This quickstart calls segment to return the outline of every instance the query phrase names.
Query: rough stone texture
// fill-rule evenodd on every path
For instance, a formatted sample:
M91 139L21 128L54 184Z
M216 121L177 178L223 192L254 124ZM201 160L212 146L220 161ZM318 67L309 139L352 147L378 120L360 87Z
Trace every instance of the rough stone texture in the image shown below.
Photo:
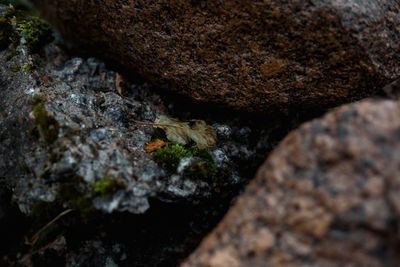
M152 139L154 132L153 127L142 127L131 122L130 119L151 122L160 114L167 114L168 110L160 96L150 91L150 86L146 83L141 85L124 82L129 97L119 97L115 88L115 72L107 69L104 63L94 58L68 58L59 47L52 44L46 47L47 59L29 55L23 45L18 47L19 54L6 63L4 59L9 51L0 52L0 118L0 179L4 179L8 185L14 188L14 197L23 212L28 213L35 200L54 201L59 185L69 181L75 175L82 177L88 187L89 194L94 183L107 176L119 179L125 186L125 190L120 190L107 200L100 197L94 199L93 204L98 209L110 213L114 211L128 211L132 213L144 213L149 207L149 198L157 198L167 201L197 201L211 196L214 191L213 186L206 182L183 179L183 174L167 172L152 160L152 154L146 152L144 148ZM60 131L58 139L51 145L37 141L29 135L29 131L35 125L32 115L32 97L40 93L47 99L45 106L47 112L54 115L59 124L64 126ZM234 186L243 181L233 163L231 158L250 158L256 153L249 145L239 144L233 140L233 135L249 128L235 126L235 131L231 133L210 151L218 166L230 165L233 171L229 181L224 181ZM12 67L21 66L34 60L36 69L31 74L22 71L12 72ZM221 124L230 129L229 125Z
M162 87L166 87L199 100L228 105L235 108L256 111L293 110L336 105L365 97L395 79L400 73L400 25L399 2L395 0L377 1L373 0L357 1L328 0L284 1L235 1L231 0L203 1L172 0L132 1L34 0L38 8L67 36L92 47L103 55L144 76Z
M256 178L218 226L202 243L198 249L191 255L183 266L228 266L232 267L241 266L398 266L400 262L398 251L399 247L400 183L400 103L390 100L366 100L361 102L345 106L321 118L304 124L297 130L288 135L260 169Z

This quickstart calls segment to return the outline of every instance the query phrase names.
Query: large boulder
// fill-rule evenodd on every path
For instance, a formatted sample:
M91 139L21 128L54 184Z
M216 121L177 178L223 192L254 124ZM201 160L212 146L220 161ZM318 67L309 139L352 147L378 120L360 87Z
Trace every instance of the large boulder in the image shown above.
M202 243L198 249L187 259L183 266L315 266L398 266L400 262L398 251L400 238L398 230L400 210L400 103L389 100L366 100L361 102L345 106L323 117L305 124L285 138L260 169L256 178L218 226Z
M371 94L400 75L400 3L396 0L377 1L373 0L357 1L324 0L290 1L236 1L232 0L200 1L172 0L133 1L41 0L32 0L37 6L65 35L89 46L106 57L115 61L132 71L139 73L160 86L170 89L198 100L227 105L234 108L250 111L282 111L329 106L360 99Z

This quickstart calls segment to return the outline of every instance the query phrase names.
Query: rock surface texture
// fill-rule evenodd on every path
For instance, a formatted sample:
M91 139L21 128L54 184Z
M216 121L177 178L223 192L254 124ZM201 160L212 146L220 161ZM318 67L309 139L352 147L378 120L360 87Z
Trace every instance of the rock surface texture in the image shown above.
M296 1L235 1L231 0L207 1L133 1L33 0L39 9L67 36L92 47L103 55L142 75L157 84L198 100L221 104L250 111L282 111L335 105L360 99L372 93L391 81L400 74L399 52L400 46L400 3L396 0L376 1L372 0L360 1L320 0Z
M189 258L183 266L315 266L398 266L400 262L398 253L399 237L398 229L400 210L400 103L389 100L366 100L361 102L345 106L319 119L307 123L287 136L260 169L257 176L217 228L204 240L200 246Z
M52 202L58 193L58 185L69 181L75 176L80 176L91 189L96 182L108 177L117 178L122 186L114 188L112 196L106 199L98 197L92 201L96 208L108 213L118 210L139 214L149 209L149 199L157 196L161 200L169 202L203 199L212 196L213 186L201 180L182 179L184 171L191 164L182 165L182 172L168 171L160 167L152 158L154 153L148 153L144 148L151 141L155 131L153 127L143 127L129 121L133 118L140 121L152 122L160 114L166 114L167 110L160 96L151 92L148 84L124 84L130 93L129 97L122 97L115 92L116 72L106 69L104 63L96 59L68 58L56 45L49 45L46 49L47 59L34 56L24 56L27 52L24 46L19 46L17 50L19 54L8 61L4 60L9 51L0 51L0 130L0 178L4 179L8 185L15 187L14 198L23 212L28 213L36 200ZM239 145L231 139L240 130L223 124L215 124L215 129L226 128L232 132L224 136L219 135L221 140L230 139L234 142L223 142L221 147L216 146L210 149L210 157L215 158L217 165L223 167L228 165L233 168L230 177L223 182L231 181L233 185L243 180L230 160L230 156L245 158L255 154L249 146ZM51 125L40 133L35 133L35 129L42 126L35 117L35 105L31 102L38 94L45 99L43 104L48 118L54 117L54 126L59 128L54 137L49 134ZM15 71L15 66L24 66L33 57L36 61L36 69L30 73L25 71ZM38 141L35 135L41 135Z
M261 129L253 127L250 119L241 119L228 112L230 116L212 117L213 109L201 109L201 116L196 113L192 102L163 94L145 82L133 79L129 81L101 61L93 57L85 58L71 56L58 45L63 41L44 21L28 16L19 10L0 5L0 40L4 46L0 48L0 227L0 266L175 266L191 252L206 233L213 228L228 208L231 199L245 181L252 177L258 161L277 140L268 135L258 142ZM161 115L185 121L196 119L207 119L208 131L216 133L218 140L215 146L205 149L192 143L185 146L170 144L151 152L145 148L159 138L168 141L163 131L138 122L152 123ZM41 33L43 28L48 29L46 37ZM50 42L52 34L56 37L54 42ZM41 45L32 45L32 40ZM43 232L38 231L48 225Z

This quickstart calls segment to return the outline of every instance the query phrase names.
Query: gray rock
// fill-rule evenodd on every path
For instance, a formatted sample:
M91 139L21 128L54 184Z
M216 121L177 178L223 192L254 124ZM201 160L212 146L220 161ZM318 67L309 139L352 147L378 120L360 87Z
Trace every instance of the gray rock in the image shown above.
M152 156L143 149L151 141L154 128L131 123L130 119L152 122L159 115L164 114L167 109L159 95L151 91L148 84L135 84L128 81L124 82L125 89L130 95L122 98L116 91L115 82L116 72L107 69L104 63L94 58L83 59L78 57L69 58L60 48L53 44L48 44L45 48L47 59L34 56L35 69L32 73L10 71L11 66L25 64L32 57L23 45L17 48L21 53L8 62L0 61L0 104L2 108L0 115L0 155L4 160L0 162L0 177L5 177L9 185L15 188L13 197L23 212L29 213L33 204L38 200L49 202L56 200L59 187L75 176L80 177L84 183L80 184L81 191L89 197L96 183L106 177L115 178L124 187L108 199L97 196L93 198L93 204L96 209L109 213L116 211L122 212L143 213L150 207L149 198L156 198L169 202L179 201L196 202L213 194L215 186L201 181L186 181L182 171L191 164L179 167L176 173L171 173L163 169L152 160ZM52 115L60 126L58 137L53 143L48 143L29 137L29 132L35 125L32 100L36 95L42 95L46 100L44 104L47 114ZM212 149L212 155L218 166L229 167L234 166L226 146L246 153L249 127L237 128L242 142L233 141L230 126L222 124L216 127L221 140L216 147ZM233 174L225 183L228 188L244 181ZM4 58L9 51L1 51L0 57Z

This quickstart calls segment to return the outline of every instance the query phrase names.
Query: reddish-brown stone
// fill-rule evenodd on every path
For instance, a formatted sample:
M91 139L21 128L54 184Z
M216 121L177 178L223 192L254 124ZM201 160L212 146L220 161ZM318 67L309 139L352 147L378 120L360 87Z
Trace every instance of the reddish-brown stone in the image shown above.
M269 157L245 192L214 231L202 242L200 246L184 263L183 267L256 266L400 266L399 244L400 184L400 103L390 100L366 100L361 102L345 106L318 119L304 124L298 129L288 135Z
M130 70L139 73L160 86L200 100L251 111L295 110L308 108L332 106L351 101L370 95L384 85L394 80L400 73L400 4L398 0L348 0L257 1L217 0L172 0L122 1L100 0L33 0L39 9L67 36L87 45Z

